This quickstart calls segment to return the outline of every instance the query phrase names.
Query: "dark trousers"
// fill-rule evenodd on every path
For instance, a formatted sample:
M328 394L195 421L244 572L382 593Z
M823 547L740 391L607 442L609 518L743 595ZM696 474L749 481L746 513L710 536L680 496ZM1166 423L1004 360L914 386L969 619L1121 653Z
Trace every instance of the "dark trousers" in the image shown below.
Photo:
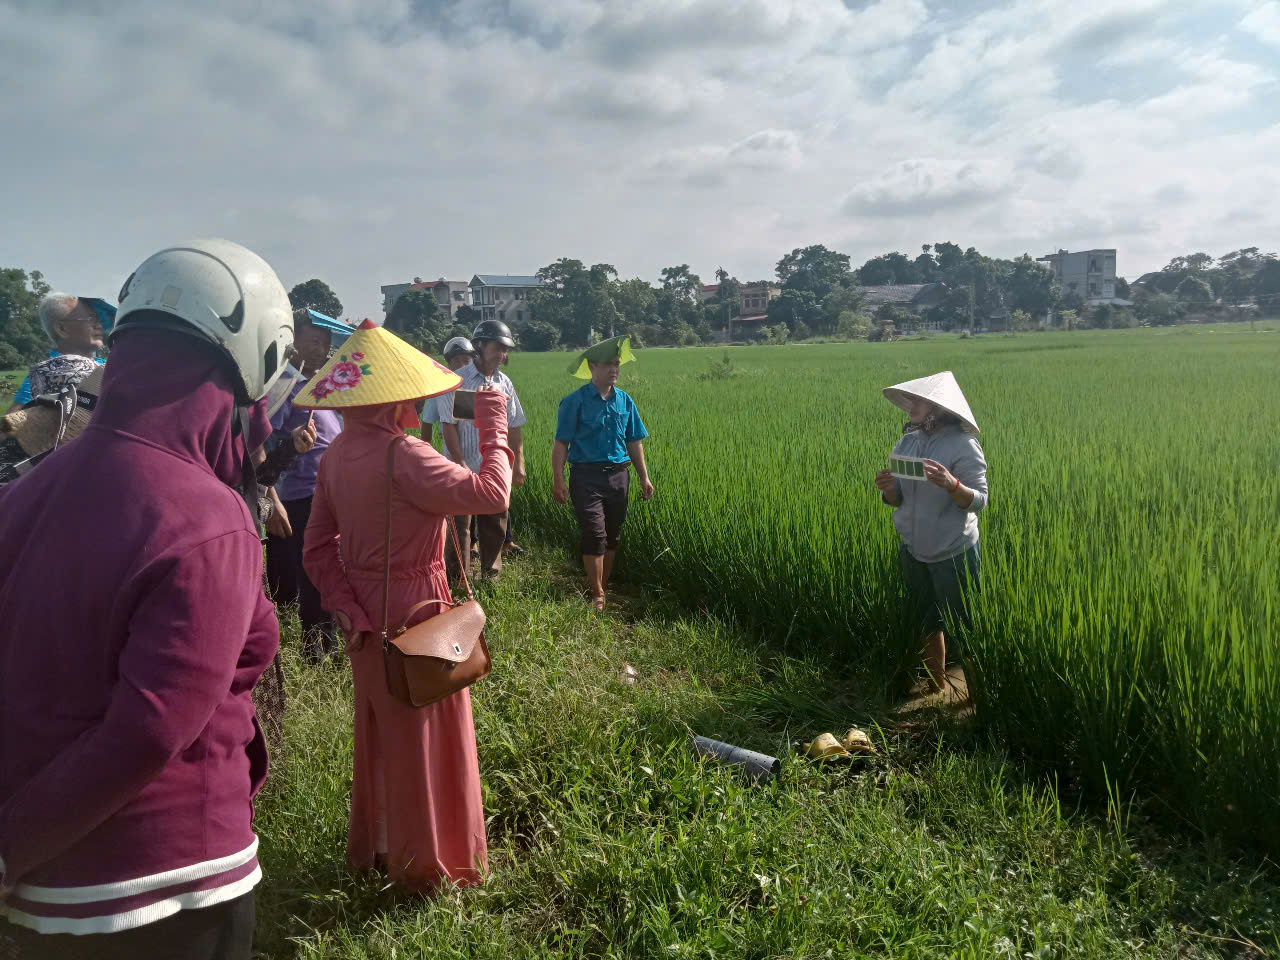
M954 624L966 629L970 626L969 599L980 586L981 578L980 547L976 545L957 556L939 562L925 563L914 558L905 545L900 545L900 562L907 593L909 609L923 636L945 630L948 614ZM948 656L953 652L959 657L962 638L954 634L948 634Z
M480 550L480 568L482 576L491 577L500 573L502 566L502 547L506 536L507 512L497 514L469 516L458 516L453 518L462 556L469 559L471 546L471 527L474 518ZM447 538L445 551L448 575L451 583L456 583L459 578L459 569L454 551L452 538Z
M292 533L288 538L267 537L267 574L268 586L275 603L297 603L302 627L304 655L309 662L317 662L337 650L336 627L331 617L322 607L321 595L303 568L303 541L312 506L312 497L282 501L290 520Z
M80 935L60 934L41 934L0 921L0 960L144 960L251 960L256 915L253 891L227 902L198 910L185 910L157 922L117 933Z
M569 492L580 530L580 552L587 556L601 556L618 548L622 528L627 513L630 472L629 464L615 465L573 464L570 471Z

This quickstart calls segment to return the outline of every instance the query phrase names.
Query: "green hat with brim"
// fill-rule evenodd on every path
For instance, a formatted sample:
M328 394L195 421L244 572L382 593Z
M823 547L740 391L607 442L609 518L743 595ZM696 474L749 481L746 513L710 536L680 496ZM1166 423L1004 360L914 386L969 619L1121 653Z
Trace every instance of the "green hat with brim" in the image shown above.
M635 357L631 349L629 336L621 336L599 342L586 349L574 360L569 369L574 376L580 379L591 379L589 364L616 361L622 364L633 361Z

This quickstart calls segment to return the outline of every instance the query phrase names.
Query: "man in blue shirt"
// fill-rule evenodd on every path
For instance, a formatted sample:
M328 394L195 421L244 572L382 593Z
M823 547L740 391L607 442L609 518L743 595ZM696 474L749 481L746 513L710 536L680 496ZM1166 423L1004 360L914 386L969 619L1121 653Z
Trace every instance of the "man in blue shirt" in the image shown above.
M602 342L586 350L575 363L575 375L591 381L560 402L552 457L553 495L558 504L572 499L580 531L580 545L594 609L604 609L605 591L615 559L628 506L629 466L634 465L646 501L655 493L644 458L643 441L648 435L632 397L616 387L621 363L634 359L627 336ZM566 460L572 465L568 485L563 477Z
M39 306L39 315L42 328L54 345L48 354L49 358L65 355L75 355L93 358L98 365L106 362L95 355L104 347L104 334L111 329L116 309L102 299L82 297L63 293L50 293L43 297ZM32 400L29 376L23 382L13 400L9 413Z

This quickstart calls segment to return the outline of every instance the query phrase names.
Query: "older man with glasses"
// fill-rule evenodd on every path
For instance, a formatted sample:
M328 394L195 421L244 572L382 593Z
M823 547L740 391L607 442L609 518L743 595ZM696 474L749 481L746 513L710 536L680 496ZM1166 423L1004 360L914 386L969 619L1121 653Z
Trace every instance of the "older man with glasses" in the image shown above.
M102 299L82 297L64 293L51 293L42 298L39 307L39 315L42 328L55 346L49 352L49 358L64 356L79 356L91 358L100 365L106 361L96 356L104 347L104 334L109 331L114 320L116 309ZM32 400L31 381L28 375L16 394L8 412L12 412Z

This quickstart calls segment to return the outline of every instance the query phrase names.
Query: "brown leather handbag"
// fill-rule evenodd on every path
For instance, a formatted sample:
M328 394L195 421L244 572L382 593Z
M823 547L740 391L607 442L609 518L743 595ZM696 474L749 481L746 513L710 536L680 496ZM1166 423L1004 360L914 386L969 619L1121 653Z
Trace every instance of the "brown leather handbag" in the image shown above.
M458 603L441 600L426 600L414 605L408 612L401 626L393 634L388 627L390 572L392 483L395 452L399 437L389 443L387 456L386 555L383 592L382 645L387 685L393 697L411 707L423 707L440 701L484 678L491 672L491 660L483 632L487 616L472 594L453 519L447 516L445 522L452 534L467 599ZM421 608L433 602L446 608L435 616L409 627L408 622Z

